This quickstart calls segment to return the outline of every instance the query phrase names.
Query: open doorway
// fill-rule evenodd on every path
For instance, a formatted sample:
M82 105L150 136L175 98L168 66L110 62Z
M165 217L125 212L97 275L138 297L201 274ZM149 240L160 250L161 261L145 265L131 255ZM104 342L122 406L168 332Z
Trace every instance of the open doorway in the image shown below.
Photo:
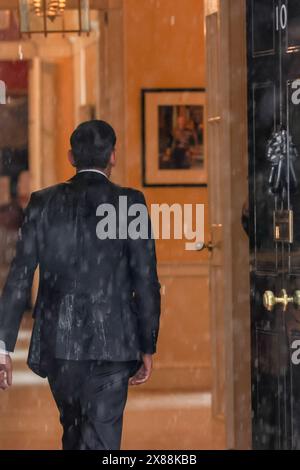
M94 33L88 38L42 38L11 42L3 53L6 59L9 53L14 57L22 53L29 62L29 166L33 191L65 180L74 173L66 158L70 135L77 122L95 117L110 121L117 130L119 162L113 177L115 182L140 189L144 192L148 203L189 204L203 203L205 207L205 240L209 251L186 251L182 240L160 240L157 245L159 275L162 286L162 319L160 341L152 382L140 392L130 392L131 407L125 421L125 447L130 448L148 446L152 448L244 448L249 446L250 415L249 354L247 336L249 332L247 307L249 298L245 261L247 254L247 239L240 223L242 207L247 197L245 129L245 57L242 46L244 41L243 2L187 0L183 8L181 0L150 1L120 1L98 2L107 7L93 13ZM142 155L142 89L168 93L177 89L186 100L191 90L206 91L207 115L207 161L210 168L208 178L200 184L185 184L175 173L176 186L162 180L158 185L144 185ZM34 379L24 375L24 361L29 331L27 327L20 339L18 354L23 364L19 370L19 385L24 387L24 377L32 386ZM59 428L54 424L52 438L47 431L40 438L39 445L51 449L59 444ZM41 397L47 421L52 411L47 393L43 390ZM26 445L30 448L33 438L37 436L41 417L38 417L34 432ZM38 396L40 383L35 382L38 387L31 390L29 401ZM230 48L236 35L241 39L240 48ZM21 445L25 435L20 433L17 445ZM142 416L150 423L145 431ZM196 106L199 112L199 103L190 103L186 106ZM182 134L191 136L190 127ZM178 109L182 109L182 103L175 103ZM236 72L241 80L233 78Z

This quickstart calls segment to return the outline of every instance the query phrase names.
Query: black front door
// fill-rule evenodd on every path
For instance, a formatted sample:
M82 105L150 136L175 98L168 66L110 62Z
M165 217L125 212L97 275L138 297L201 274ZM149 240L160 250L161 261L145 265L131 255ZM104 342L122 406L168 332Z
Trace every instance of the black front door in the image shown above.
M257 449L300 449L300 159L300 0L247 0L248 46L248 103L249 137L250 237L251 261L251 304L253 447Z

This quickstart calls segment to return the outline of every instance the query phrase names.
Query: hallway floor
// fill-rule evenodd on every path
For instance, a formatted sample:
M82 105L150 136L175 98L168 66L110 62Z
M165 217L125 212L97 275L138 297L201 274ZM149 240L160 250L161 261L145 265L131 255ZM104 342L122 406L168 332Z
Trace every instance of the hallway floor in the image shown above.
M155 450L186 450L219 449L224 448L224 430L221 422L214 422L211 418L211 397L210 393L182 392L163 393L157 392L145 392L141 389L130 389L129 397L124 422L123 443L122 450L136 450L140 449ZM27 449L60 449L61 430L58 418L58 413L46 381L31 373L25 364L30 331L24 328L19 335L18 346L14 355L14 386L8 391L0 393L0 450Z

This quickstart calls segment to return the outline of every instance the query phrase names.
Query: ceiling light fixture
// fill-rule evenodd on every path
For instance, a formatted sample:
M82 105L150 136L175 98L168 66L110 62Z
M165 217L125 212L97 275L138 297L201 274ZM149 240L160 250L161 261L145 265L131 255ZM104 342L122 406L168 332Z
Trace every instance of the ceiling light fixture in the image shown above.
M89 0L77 0L77 9L68 9L68 13L71 12L77 11L78 15L67 21L66 17L67 13L66 7L67 7L68 0L19 0L20 26L21 33L25 33L29 35L38 33L42 33L46 36L50 33L76 33L80 34L84 32L88 34L90 31L90 17Z

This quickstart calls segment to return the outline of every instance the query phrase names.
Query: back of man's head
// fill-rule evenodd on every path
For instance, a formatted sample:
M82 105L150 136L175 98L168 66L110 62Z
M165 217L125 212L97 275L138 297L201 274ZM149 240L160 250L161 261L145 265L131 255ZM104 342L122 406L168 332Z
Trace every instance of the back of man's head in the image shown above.
M104 121L98 120L91 120L80 124L72 134L70 140L75 167L79 170L89 168L96 168L105 169L109 165L111 155L114 150L116 143L116 135L114 129L109 124Z

